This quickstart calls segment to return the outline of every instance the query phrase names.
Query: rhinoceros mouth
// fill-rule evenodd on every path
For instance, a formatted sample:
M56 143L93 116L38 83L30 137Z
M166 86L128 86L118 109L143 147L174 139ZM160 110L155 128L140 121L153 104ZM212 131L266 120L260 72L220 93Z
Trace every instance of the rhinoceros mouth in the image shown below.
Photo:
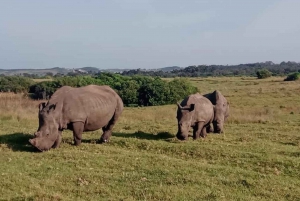
M36 146L35 146L31 140L30 138L29 142L35 149L41 152L43 152L43 150L42 150Z
M188 139L189 138L185 136L180 134L177 134L176 136L178 140L184 141Z
M34 140L33 142L33 139L29 139L29 143L35 148L39 151L42 152L47 151L45 148L44 150L39 148L36 144ZM48 148L48 150L49 150L49 149Z

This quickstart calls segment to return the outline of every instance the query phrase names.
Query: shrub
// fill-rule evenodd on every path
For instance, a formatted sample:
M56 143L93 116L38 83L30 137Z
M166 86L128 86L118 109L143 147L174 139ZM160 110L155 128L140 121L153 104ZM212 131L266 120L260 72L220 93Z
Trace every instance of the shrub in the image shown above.
M122 83L118 91L118 93L122 99L124 104L127 106L131 106L138 105L138 91L140 86L138 84L135 80L130 80L126 82L122 82Z
M170 91L170 103L175 103L179 100L191 94L198 92L198 91L197 87L192 86L188 79L184 78L179 78L181 79L176 78L175 79L171 81L168 83Z
M259 70L256 72L258 79L262 79L267 78L272 76L272 74L269 70L265 69L260 69L262 70Z
M30 86L29 89L29 93L33 94L32 97L32 98L37 99L49 99L54 92L63 85L61 85L58 82L54 81L45 81L43 82L37 83Z
M148 83L144 83L139 89L139 95L138 102L139 100L139 105L148 106L163 105L171 103L169 93L170 95L170 91L168 85L166 81L164 81L158 77L157 77Z
M125 106L151 106L158 105L173 104L177 101L184 98L190 94L197 92L197 88L191 85L191 83L186 79L175 79L169 82L165 81L158 77L138 76L131 76L133 77L118 75L120 74L102 73L95 76L66 76L57 78L53 81L48 81L37 83L31 86L30 87L29 92L34 94L33 98L38 99L48 99L56 90L62 86L66 86L79 87L88 85L92 84L99 85L107 85L111 87L119 94L123 101Z
M55 78L54 82L58 83L55 85L60 86L64 86L79 87L88 85L93 84L98 85L102 85L106 83L104 82L99 79L95 79L94 77L90 76L82 76L78 75L80 76L66 76Z
M300 72L297 72L293 73L287 76L288 77L283 80L285 81L294 81L299 79L300 77Z
M33 83L32 79L24 77L18 76L2 76L4 77L0 77L0 91L3 92L12 92L17 93L24 92L28 92L28 90L31 84L33 84Z

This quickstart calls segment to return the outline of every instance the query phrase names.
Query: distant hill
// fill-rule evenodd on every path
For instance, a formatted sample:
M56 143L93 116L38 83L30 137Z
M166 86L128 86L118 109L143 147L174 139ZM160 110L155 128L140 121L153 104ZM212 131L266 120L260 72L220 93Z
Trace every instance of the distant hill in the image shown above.
M53 75L57 74L61 74L65 75L69 73L77 71L77 72L96 73L100 72L101 71L97 68L93 67L86 67L74 69L63 68L59 67L53 67L55 68L39 69L0 69L0 74L9 75L17 75L32 74L40 76L43 76L47 74L48 73L52 73Z
M100 69L99 68L100 72L104 72L117 73L122 73L122 72L131 70L133 69Z
M96 73L100 72L100 69L95 67L84 67L80 68L81 70L92 73Z
M66 74L73 71L70 69L63 68L57 67L53 67L55 68L43 69L0 69L0 74L9 75L22 75L27 73L28 74L33 74L41 76L46 75L48 73L52 73L54 75L59 73L62 74Z
M265 62L249 63L245 64L231 65L197 65L189 66L184 68L176 67L167 67L159 69L152 69L146 70L138 69L127 71L122 72L122 75L130 76L137 75L149 76L168 77L197 77L218 76L257 76L257 72L262 69L266 69L271 72L272 75L276 76L280 76L287 75L294 72L300 72L300 63L295 62L291 61L285 62L281 62L280 64L276 64L270 61Z
M157 69L158 71L169 72L174 71L172 70L177 70L184 69L178 66L172 66L170 67L165 67Z
M287 75L294 72L300 72L300 63L294 62L293 61L283 62L276 64L270 61L265 62L249 63L245 64L231 65L196 65L185 67L172 66L159 68L155 69L140 69L142 68L134 69L100 69L96 67L92 67L72 68L74 69L67 68L57 67L45 69L0 69L0 75L22 75L30 77L38 77L46 75L54 75L59 74L63 75L92 74L103 72L119 73L123 75L129 76L136 75L153 76L164 77L188 77L211 76L256 76L257 71L261 69L266 69L270 71L273 75Z
M39 69L0 69L0 74L7 75L14 75L33 74L39 76L43 76L47 74L48 73L52 73L53 75L57 74L61 74L65 75L69 73L76 72L80 72L85 73L83 72L89 73L93 73L91 74L102 72L121 73L125 71L134 70L132 69L100 69L96 67L88 67L76 68L72 69L59 67L53 67L55 68ZM139 69L142 71L158 71L169 72L176 69L178 70L182 68L177 66L173 66L171 67L166 67L155 69Z

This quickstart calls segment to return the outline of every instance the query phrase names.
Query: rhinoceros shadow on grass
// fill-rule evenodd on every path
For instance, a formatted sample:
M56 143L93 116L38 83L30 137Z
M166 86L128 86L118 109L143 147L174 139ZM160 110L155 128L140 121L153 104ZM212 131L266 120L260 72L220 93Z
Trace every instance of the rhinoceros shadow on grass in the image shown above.
M132 138L148 140L164 140L169 141L169 140L174 138L176 136L168 132L160 132L156 134L148 133L141 131L136 131L138 132L130 133L114 133L113 132L112 137L123 138ZM93 144L101 144L101 143L98 138L92 139L85 139L83 135L82 143ZM70 137L63 137L62 139L62 143L70 144L74 144L71 142L74 140ZM113 142L113 139L112 140Z
M13 134L0 135L0 145L2 144L7 145L8 148L14 151L25 152L35 152L37 151L34 147L30 145L28 141L33 137L31 134L19 133L11 133ZM142 131L138 131L134 133L113 133L114 138L115 137L128 138L133 138L151 140L167 140L176 136L168 132L160 132L156 134L146 133ZM98 143L98 139L83 139L82 142L85 143ZM67 138L63 138L63 143L67 143L72 144L72 139Z
M148 133L146 133L142 131L138 131L134 133L115 133L112 135L116 137L129 138L145 139L148 140L167 140L176 136L168 132L160 132L156 134Z
M14 151L27 152L34 152L35 150L35 148L31 146L28 142L29 139L32 138L32 135L28 134L20 133L14 133L12 134L1 135L0 138L0 144L6 144L8 148L9 148Z

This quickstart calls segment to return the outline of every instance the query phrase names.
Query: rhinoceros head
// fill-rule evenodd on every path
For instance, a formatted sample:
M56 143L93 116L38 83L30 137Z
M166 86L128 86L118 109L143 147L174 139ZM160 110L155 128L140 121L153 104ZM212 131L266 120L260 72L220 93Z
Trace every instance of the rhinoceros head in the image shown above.
M191 104L187 106L182 106L178 103L177 102L178 107L177 112L178 127L178 131L176 137L180 140L186 140L188 137L189 130L192 123L193 114L195 106L195 104Z
M42 102L39 106L39 111L38 115L39 119L39 126L37 132L33 133L35 138L29 140L30 143L35 147L41 151L49 150L52 147L59 136L59 125L55 118L54 112L56 107L56 104L49 104L49 101L47 104L43 103Z

